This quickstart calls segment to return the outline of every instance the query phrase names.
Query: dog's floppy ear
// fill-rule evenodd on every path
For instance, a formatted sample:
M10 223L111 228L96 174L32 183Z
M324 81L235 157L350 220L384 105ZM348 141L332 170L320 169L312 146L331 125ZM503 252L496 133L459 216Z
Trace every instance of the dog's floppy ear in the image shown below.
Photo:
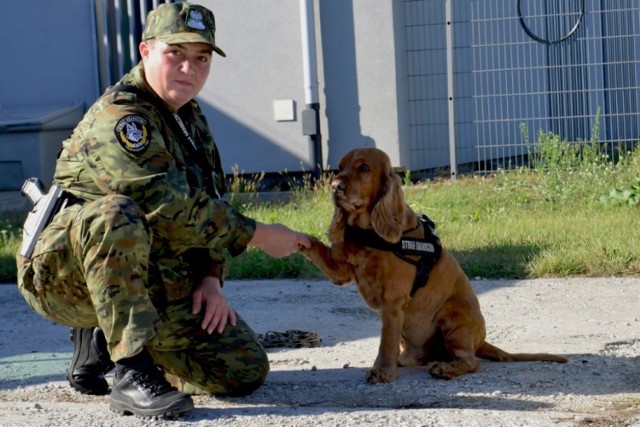
M381 198L374 207L371 216L371 222L374 229L379 236L390 242L397 242L401 238L405 220L405 205L401 185L401 180L395 173L391 172L387 177Z
M328 238L330 242L335 244L343 242L344 238L344 234L346 225L346 216L341 208L337 206L334 211L333 217L328 230Z

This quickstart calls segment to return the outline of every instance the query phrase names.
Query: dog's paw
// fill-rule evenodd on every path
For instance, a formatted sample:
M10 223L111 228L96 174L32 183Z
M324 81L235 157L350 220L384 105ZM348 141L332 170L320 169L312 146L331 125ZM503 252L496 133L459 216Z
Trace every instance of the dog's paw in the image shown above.
M405 367L415 367L420 366L420 363L418 359L415 355L404 352L402 352L399 357L398 360L398 366Z
M323 246L323 244L320 239L317 238L317 237L306 234L304 235L309 239L310 245L309 247L305 247L304 245L299 244L298 246L299 252L305 255L307 255L311 254L315 251L317 251L317 248Z
M436 378L449 380L454 378L460 375L459 371L454 372L450 363L442 362L430 362L426 367L430 375Z
M371 384L386 383L390 383L394 381L398 378L397 369L372 368L367 371L366 378L367 382Z

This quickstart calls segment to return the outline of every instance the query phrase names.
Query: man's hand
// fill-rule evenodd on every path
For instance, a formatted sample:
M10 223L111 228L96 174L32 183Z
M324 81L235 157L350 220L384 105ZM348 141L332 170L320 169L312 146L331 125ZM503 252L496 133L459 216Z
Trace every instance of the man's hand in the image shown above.
M221 288L219 279L212 276L207 276L197 285L193 293L193 301L192 310L193 314L197 314L201 311L203 303L205 304L205 311L201 326L204 329L210 334L215 330L221 334L224 330L227 324L234 326L236 325L236 316L223 293Z
M296 232L281 224L266 224L257 222L255 233L249 244L262 250L274 258L279 258L284 257L299 251L301 247L309 248L311 244L307 236L301 233Z

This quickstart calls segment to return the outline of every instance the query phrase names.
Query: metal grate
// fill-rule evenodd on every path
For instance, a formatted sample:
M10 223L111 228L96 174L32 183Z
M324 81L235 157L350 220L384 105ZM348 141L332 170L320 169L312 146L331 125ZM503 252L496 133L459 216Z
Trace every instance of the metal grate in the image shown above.
M91 0L94 8L96 38L100 80L100 93L108 87L116 82L134 65L140 60L138 46L148 11L163 3L172 3L174 0Z
M449 165L448 135L447 94L447 74L445 52L446 46L445 29L445 4L441 1L405 0L405 11L409 100L410 156L413 163L406 165L409 169L418 170Z
M475 113L474 122L479 172L528 163L528 156L539 131L551 132L570 142L579 143L595 139L604 145L612 157L618 148L629 150L637 141L639 136L638 74L639 70L638 45L640 38L640 7L636 1L626 0L593 1L575 0L481 0L472 2L471 21L473 33L473 78ZM592 135L598 113L597 134Z
M474 0L405 0L407 62L409 93L411 170L442 169L483 172L526 164L539 132L553 132L569 142L599 141L613 157L618 149L630 150L637 143L640 133L638 79L640 75L640 2L634 0ZM454 105L453 132L448 127L450 116L446 113L452 101ZM447 22L452 22L453 40L446 39ZM457 165L451 165L450 145L454 147ZM448 79L453 79L453 96L447 92ZM453 57L453 70L448 70L446 65L448 57ZM591 134L599 114L596 136ZM447 7L453 18L447 19Z

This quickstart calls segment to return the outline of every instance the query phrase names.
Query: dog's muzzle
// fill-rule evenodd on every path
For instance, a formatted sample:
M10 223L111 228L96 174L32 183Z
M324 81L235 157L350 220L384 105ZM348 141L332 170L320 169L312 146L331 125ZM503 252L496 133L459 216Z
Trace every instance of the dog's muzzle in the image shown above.
M346 187L345 183L343 181L339 180L333 180L331 184L331 188L333 193L336 194L343 194Z

